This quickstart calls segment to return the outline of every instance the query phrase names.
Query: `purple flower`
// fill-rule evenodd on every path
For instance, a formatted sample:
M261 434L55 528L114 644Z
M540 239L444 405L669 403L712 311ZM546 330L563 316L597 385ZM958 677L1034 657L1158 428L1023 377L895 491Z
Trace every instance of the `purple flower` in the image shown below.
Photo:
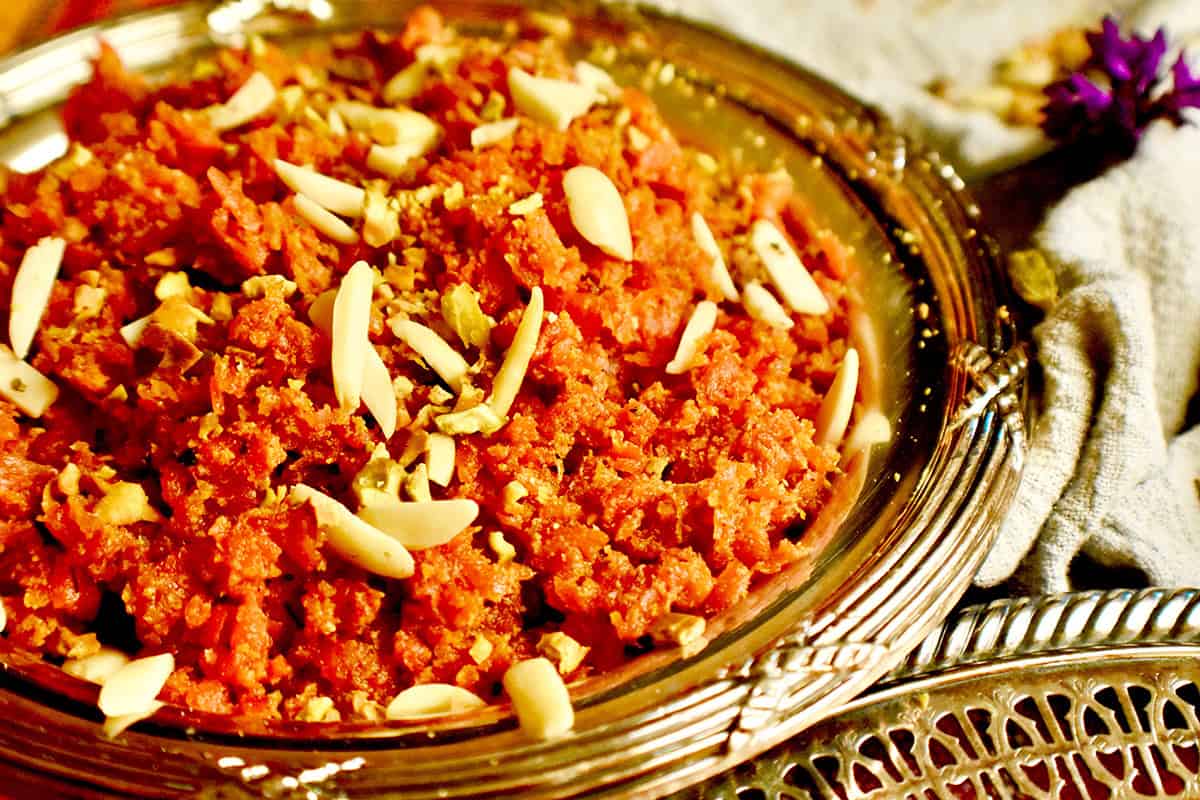
M1048 135L1057 139L1074 139L1102 128L1106 116L1113 107L1114 97L1081 73L1074 73L1065 80L1049 85L1045 91L1048 99L1046 115L1043 127Z
M1184 108L1200 108L1200 70L1193 75L1182 53L1172 67L1172 90L1164 96L1161 101L1167 110L1168 114L1180 125L1183 121L1182 112Z
M1161 63L1167 48L1165 31L1160 28L1153 38L1147 40L1135 34L1127 38L1122 37L1118 24L1110 15L1103 19L1101 31L1085 34L1092 49L1092 56L1087 65L1105 72L1116 87L1131 83L1135 94L1143 94L1158 80Z

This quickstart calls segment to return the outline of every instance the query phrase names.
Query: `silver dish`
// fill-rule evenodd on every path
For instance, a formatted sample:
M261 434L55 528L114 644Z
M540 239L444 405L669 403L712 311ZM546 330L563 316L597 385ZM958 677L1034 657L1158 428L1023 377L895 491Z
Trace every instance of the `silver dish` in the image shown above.
M680 79L654 90L680 134L709 146L743 150L748 160L779 156L811 200L817 219L857 249L863 312L855 331L864 360L863 399L888 415L895 431L892 443L851 461L828 512L804 533L812 558L755 591L748 602L717 621L707 648L691 656L653 652L622 672L573 687L577 727L564 739L542 743L524 741L504 707L428 725L243 724L170 707L112 742L101 737L94 690L35 657L0 645L0 756L19 785L51 793L71 786L95 794L430 797L649 797L668 793L743 762L827 716L891 670L953 607L989 546L1019 480L1024 450L1021 386L1026 357L1015 340L994 255L976 226L978 213L952 168L897 136L877 114L802 69L720 34L670 16L626 6L571 6L561 9L574 20L580 47L616 44L626 78L669 59ZM49 160L65 145L53 111L72 83L85 79L96 36L103 35L134 68L155 71L253 31L295 43L341 30L395 26L415 3L275 3L315 14L275 13L259 0L222 4L192 3L118 19L50 41L0 62L0 159L27 169ZM438 3L449 19L466 28L499 31L525 8L496 0ZM712 95L714 111L698 101Z

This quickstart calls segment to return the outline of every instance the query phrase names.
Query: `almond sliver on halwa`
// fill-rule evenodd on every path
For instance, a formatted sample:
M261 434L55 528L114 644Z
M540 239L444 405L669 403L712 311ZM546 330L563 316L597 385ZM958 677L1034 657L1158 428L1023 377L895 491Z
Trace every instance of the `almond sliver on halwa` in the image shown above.
M373 349L369 337L369 328L374 286L374 272L365 261L357 261L344 276L333 305L330 334L332 342L331 355L331 368L336 397L341 407L353 411L360 406L367 352Z
M432 65L418 60L409 65L389 79L382 89L381 94L384 101L390 104L405 102L419 94L433 69Z
M487 404L498 417L506 417L520 389L530 362L536 350L544 313L544 296L540 287L533 287L529 303L523 314L512 342L496 375Z
M0 395L15 405L22 413L34 418L40 418L58 397L58 388L52 381L26 362L18 359L6 348L0 347Z
M356 244L359 240L359 236L345 221L305 195L297 193L294 198L295 208L300 217L310 224L316 230L328 238L341 244L350 245Z
M829 303L786 238L776 225L767 220L758 220L752 227L751 244L785 303L797 313L821 315L829 311Z
M694 366L702 351L702 345L715 326L718 310L715 303L705 300L697 305L684 329L674 357L666 367L667 374L677 375L686 372Z
M389 323L394 334L413 350L457 393L461 391L463 380L470 368L464 358L433 330L419 323L403 319L393 319Z
M239 127L265 112L275 101L277 94L274 84L261 72L256 71L225 103L208 107L205 111L213 128L219 133Z
M480 149L495 144L512 136L519 127L519 118L512 117L477 126L471 131L470 138L472 149Z
M159 693L174 670L174 657L170 652L133 660L111 674L104 680L98 699L98 707L109 718L146 713L153 705Z
M154 700L143 711L112 717L106 717L103 726L103 731L106 738L114 739L131 726L154 715L159 710L166 705L160 701Z
M379 144L388 147L406 143L423 146L426 152L436 146L441 137L441 127L426 115L408 108L381 108L359 102L341 101L333 106L351 128L365 132Z
M414 686L397 694L386 708L385 715L390 720L409 719L462 713L487 706L485 701L470 691L455 685L440 683L429 683Z
M574 724L574 714L568 691L560 674L552 662L545 658L535 658L514 664L505 673L502 680L505 689L511 700L522 731L532 739L541 740L559 737L569 732Z
M62 669L68 674L85 681L102 685L113 675L130 662L130 658L123 652L109 646L102 645L96 653L83 657L67 659L62 665Z
M320 528L326 535L329 546L344 559L369 572L387 578L402 579L411 577L415 568L412 556L400 542L354 515L348 508L329 496L304 484L299 484L291 488L291 496L300 503L308 502L312 505Z
M512 67L508 74L508 85L515 105L521 112L538 121L565 132L573 120L586 113L598 99L596 91L585 85L567 81L533 76L520 68Z
M837 444L842 440L852 412L856 396L859 371L859 357L856 349L849 348L821 405L816 421L816 434L815 439L818 444Z
M599 97L611 99L621 95L621 88L607 71L596 65L586 61L577 61L574 66L575 76L579 83L589 88Z
M295 165L280 159L275 159L274 166L277 176L294 192L305 195L332 213L345 217L358 218L362 216L366 193L363 189L321 174L311 169Z
M375 419L385 440L390 439L395 433L398 420L398 402L390 373L375 347L369 343L364 366L361 400Z
M698 246L711 260L711 277L727 300L734 302L738 300L739 296L736 286L729 272L723 255L705 219L698 211L692 214L691 224L693 236Z
M427 439L426 448L426 463L430 480L434 484L445 487L452 481L454 473L456 448L454 439L449 435L442 433L430 433Z
M153 314L150 314L134 320L121 327L119 332L124 341L131 347L136 347L138 343L151 321Z
M877 409L873 409L860 416L850 433L846 438L842 449L847 459L852 456L875 445L889 442L892 437L892 429L891 422L885 414Z
M410 550L417 551L439 546L449 542L469 527L478 516L479 506L475 501L466 499L434 500L423 502L405 502L392 495L384 493L372 493L357 515L367 523L395 539Z
M9 324L9 334L13 352L18 359L24 359L28 353L35 334L47 307L65 251L66 241L57 237L45 237L32 247L26 250L12 285L12 297Z
M752 318L766 323L774 327L784 330L789 330L794 326L794 322L784 308L768 290L755 280L745 285L742 295L742 302L747 312Z
M625 261L633 260L633 246L628 217L623 200L617 188L604 172L589 166L577 166L567 171L563 178L563 187L573 225L583 238L609 255Z

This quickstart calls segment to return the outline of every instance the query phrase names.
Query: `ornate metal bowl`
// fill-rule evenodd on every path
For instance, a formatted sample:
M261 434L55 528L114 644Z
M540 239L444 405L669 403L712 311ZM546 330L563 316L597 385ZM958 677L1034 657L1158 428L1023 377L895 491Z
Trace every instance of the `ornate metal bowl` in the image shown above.
M1200 590L1153 589L1140 591L1089 592L1038 598L1021 598L965 609L930 636L911 656L868 694L840 710L835 719L815 727L727 775L679 794L678 798L793 800L893 800L897 798L1153 798L1200 797Z
M770 583L713 626L717 632L699 654L651 653L623 672L572 687L578 718L573 734L545 744L524 741L504 708L423 726L255 724L168 709L114 741L102 739L92 688L27 654L0 645L0 762L21 786L49 793L84 787L90 793L316 796L479 797L653 796L667 793L739 764L829 715L894 667L953 607L986 551L1019 479L1024 446L1020 388L1025 359L1013 339L993 256L976 227L977 212L951 167L911 146L872 111L812 75L761 51L679 19L621 5L566 9L574 21L579 47L613 46L626 80L668 61L675 66L676 80L647 82L683 135L769 165L781 158L811 201L815 218L856 250L862 308L855 335L865 360L864 398L892 420L893 442L852 459L828 513L805 532L811 558ZM54 157L64 144L53 110L71 84L86 77L96 35L104 35L134 68L153 70L250 31L298 42L333 31L397 25L414 3L277 3L313 12L307 17L266 12L263 1L242 0L219 7L195 3L123 18L65 36L0 62L0 158L25 169ZM497 0L440 3L448 17L466 28L498 31L523 9Z

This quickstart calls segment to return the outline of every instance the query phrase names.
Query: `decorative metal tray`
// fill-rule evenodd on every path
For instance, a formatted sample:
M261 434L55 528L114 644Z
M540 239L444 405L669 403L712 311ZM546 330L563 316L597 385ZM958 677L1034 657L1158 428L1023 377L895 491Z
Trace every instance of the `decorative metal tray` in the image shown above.
M730 800L897 800L901 798L1151 798L1200 797L1200 589L1093 592L999 601L961 611L928 638L912 655L869 693L836 712L836 716L717 779L677 795L677 800L694 797Z
M875 113L807 72L721 34L672 17L624 6L568 4L581 47L614 43L632 71L663 58L675 64L692 102L662 105L687 135L725 137L713 145L753 152L759 138L781 153L822 223L856 247L862 269L863 323L857 328L864 359L863 391L892 421L894 441L852 461L830 516L805 532L812 559L774 581L713 626L718 630L702 653L650 655L624 672L572 687L578 722L571 736L543 744L524 740L504 708L422 726L355 723L251 725L170 707L112 742L101 737L94 689L0 641L0 770L26 795L330 796L449 797L651 797L674 791L747 760L839 709L895 666L954 607L987 549L1019 480L1024 449L1021 386L1026 358L1014 339L995 258L976 228L977 211L951 168L898 137ZM396 26L416 3L275 3L319 11L314 15L268 13L265 1L222 4L190 3L119 19L63 36L0 63L0 160L30 169L54 157L64 144L53 109L73 82L85 79L96 36L103 35L134 68L156 70L250 31L297 43L340 30ZM528 7L492 0L436 3L460 26L499 31Z

